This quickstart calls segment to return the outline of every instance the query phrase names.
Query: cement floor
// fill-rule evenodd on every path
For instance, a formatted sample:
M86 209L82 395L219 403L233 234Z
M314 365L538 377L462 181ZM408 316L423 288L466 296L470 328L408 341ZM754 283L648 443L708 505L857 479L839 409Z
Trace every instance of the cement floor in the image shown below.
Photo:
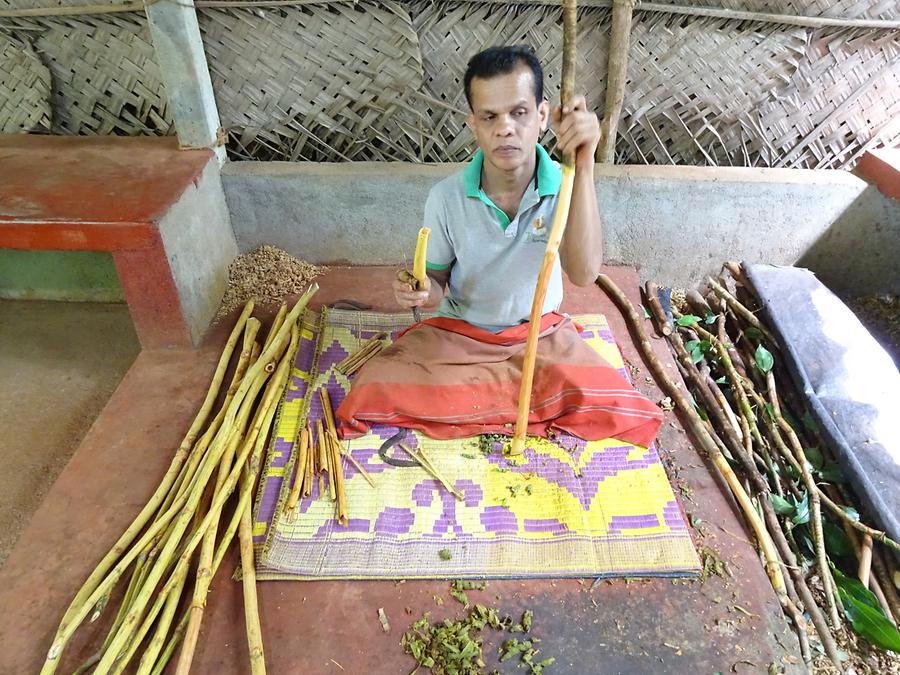
M592 588L592 580L491 581L486 592L471 595L513 615L531 607L545 655L557 657L553 675L601 673L759 673L774 664L779 671L803 672L795 663L798 647L739 519L675 416L670 412L659 438L660 453L685 509L698 526L693 534L700 550L725 564L725 574L696 581L660 579L607 581ZM37 672L59 619L78 586L152 492L204 394L227 326L215 328L199 351L142 352L28 526L0 573L0 632L6 649L0 650L0 673ZM446 581L385 582L262 582L258 591L268 670L272 673L411 673L415 664L398 645L403 630L426 610L435 618L460 612L454 600L439 608L432 597L446 594ZM248 672L240 585L230 580L234 555L213 582L193 672L224 674ZM386 287L393 270L382 268L337 268L319 280L322 288L314 305L349 297L392 310ZM627 361L635 367L636 385L656 402L663 396L650 381L617 311L597 288L567 288L565 310L606 312ZM67 672L89 655L104 629L102 620L82 628L67 650L60 672ZM625 267L606 270L634 302L639 302L636 272ZM654 340L654 350L677 378L675 367L662 340ZM385 635L376 615L382 606L394 628ZM501 672L517 671L510 661ZM495 654L496 642L485 645Z
M136 357L140 349L126 306L121 304L74 303L0 300L0 463L3 467L0 477L0 566L18 537Z

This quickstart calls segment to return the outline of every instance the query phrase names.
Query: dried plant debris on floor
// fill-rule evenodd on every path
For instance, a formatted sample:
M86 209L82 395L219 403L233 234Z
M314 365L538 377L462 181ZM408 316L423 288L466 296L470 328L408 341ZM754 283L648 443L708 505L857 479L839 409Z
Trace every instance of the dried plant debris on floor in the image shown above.
M289 295L302 293L312 279L328 271L326 267L320 267L298 259L276 246L264 245L249 253L237 256L229 265L228 276L228 285L217 318L222 318L252 299L259 304L279 304Z
M415 672L422 668L430 669L434 675L481 675L486 667L482 631L486 626L498 630L516 634L526 634L531 632L533 616L532 610L526 610L519 622L514 624L511 616L500 616L496 609L480 604L469 605L466 598L465 607L470 610L464 619L445 619L431 623L428 612L412 625L401 641L404 651L414 657L418 664ZM521 639L513 637L503 640L498 653L499 661L503 663L518 656L518 666L535 675L539 675L556 661L553 657L543 657L538 646L541 641L533 636L524 635ZM485 590L486 582L477 583L458 580L451 582L450 594L464 602L457 595L464 590Z

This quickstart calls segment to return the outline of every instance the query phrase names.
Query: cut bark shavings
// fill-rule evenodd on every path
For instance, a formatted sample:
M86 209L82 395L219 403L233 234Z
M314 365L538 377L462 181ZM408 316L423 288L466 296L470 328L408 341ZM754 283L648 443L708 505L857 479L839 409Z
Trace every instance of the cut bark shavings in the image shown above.
M381 624L382 628L385 633L390 633L391 626L383 608L378 608L378 617Z
M297 259L278 247L267 245L263 245L249 253L237 256L230 264L228 270L228 284L216 318L222 318L252 300L261 305L282 303L287 296L302 293L313 279L327 272L328 268L319 266Z
M530 633L532 626L533 614L531 610L525 610L521 623L513 625L513 618L507 615L501 616L498 610L479 603L471 607L467 605L468 613L464 619L445 618L431 623L430 612L414 623L401 639L404 651L412 656L418 664L416 671L420 668L429 668L434 675L481 675L485 672L484 644L485 636L482 631L487 628L509 633ZM510 638L502 641L499 652L500 662L519 656L519 667L534 675L540 675L544 669L555 662L554 658L541 658L536 647L540 640L532 636L525 635L519 638ZM486 582L457 581L451 582L450 594L454 595L464 590L484 590Z

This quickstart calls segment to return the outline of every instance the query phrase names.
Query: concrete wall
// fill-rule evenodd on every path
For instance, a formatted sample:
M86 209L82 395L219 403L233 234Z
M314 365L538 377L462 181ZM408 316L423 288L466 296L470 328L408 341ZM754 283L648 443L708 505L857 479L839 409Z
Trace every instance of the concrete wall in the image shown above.
M651 166L597 166L597 187L605 233L604 260L638 266L642 277L675 286L693 286L727 259L792 265L810 251L809 266L846 292L865 293L884 291L890 277L896 286L896 256L889 253L900 243L900 219L884 197L860 179L846 172L766 169ZM223 181L238 247L245 252L263 243L277 245L297 256L315 263L342 262L370 264L410 263L428 187L462 165L420 165L397 163L302 164L233 162L223 167ZM841 235L825 236L834 225Z
M41 251L0 249L0 299L36 299L69 301L124 302L124 294L110 253L89 251Z
M218 161L209 161L196 184L188 188L159 221L159 229L183 310L194 344L198 343L215 315L223 296L227 283L227 267L238 252L223 191Z

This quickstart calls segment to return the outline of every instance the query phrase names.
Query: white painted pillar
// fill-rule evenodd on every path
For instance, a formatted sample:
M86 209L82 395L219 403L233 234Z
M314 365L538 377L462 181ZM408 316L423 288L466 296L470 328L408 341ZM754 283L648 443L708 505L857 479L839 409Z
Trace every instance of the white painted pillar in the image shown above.
M180 146L187 148L209 147L215 151L220 163L225 161L225 150L219 139L220 122L193 0L158 0L145 7L157 61L166 91Z

